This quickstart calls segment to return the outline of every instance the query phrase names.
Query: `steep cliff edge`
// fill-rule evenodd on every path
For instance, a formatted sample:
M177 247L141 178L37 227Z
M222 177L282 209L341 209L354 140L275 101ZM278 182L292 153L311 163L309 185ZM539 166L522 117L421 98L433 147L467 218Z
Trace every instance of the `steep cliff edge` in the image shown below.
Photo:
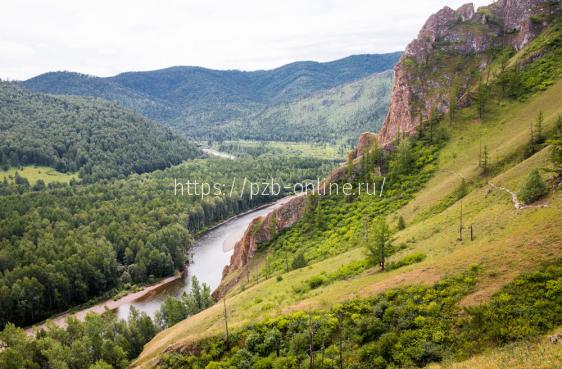
M381 131L377 134L369 132L362 133L359 137L357 147L348 155L355 168L363 155L377 143L384 147L390 147L393 141L401 135L414 133L435 114L442 115L448 113L452 99L458 108L471 104L472 90L479 80L491 78L488 68L500 50L505 49L521 50L538 35L548 24L547 19L552 13L559 12L560 5L547 0L500 0L490 5L476 9L473 4L465 4L456 10L446 7L429 17L416 38L407 47L395 69L395 77L389 110ZM239 281L240 275L227 278L231 273L244 267L254 255L259 244L270 240L279 232L298 221L306 209L306 196L297 196L266 217L256 219L250 224L243 237L236 245L230 264L223 270L223 282L214 293L215 298L222 296ZM336 169L325 179L326 183L334 182L346 176L348 168L344 166Z
M241 275L231 276L235 272L245 267L256 252L259 244L265 242L272 240L278 233L285 229L290 227L298 221L306 211L307 203L307 194L300 194L292 197L268 214L268 215L255 218L248 226L242 238L235 244L234 251L229 264L223 268L222 282L213 293L213 298L218 299L225 295L228 290L239 282ZM317 185L319 194L324 195L324 189L328 189L330 184L342 179L347 175L347 170L346 166L340 166L334 170L324 179ZM366 148L375 141L372 140L377 135L365 133L360 136L365 138L359 141L358 148ZM356 148L350 155L355 159L358 151L364 153ZM354 167L357 166L355 162Z
M299 220L305 210L306 202L306 195L302 194L293 196L280 206L265 216L255 218L248 226L242 238L235 244L234 251L229 264L223 269L222 284L213 292L213 296L216 300L221 297L234 285L239 281L240 276L226 280L226 277L231 273L244 267L255 254L257 250L258 244L269 241L279 232L289 227Z
M395 68L395 79L388 113L378 138L380 144L386 146L403 133L411 133L434 113L443 114L448 112L453 98L456 106L463 106L470 102L470 87L480 78L484 77L479 73L491 62L494 50L510 47L519 51L538 35L546 25L546 19L551 13L559 11L559 4L545 0L500 0L490 5L475 10L473 4L466 4L455 10L445 7L430 17L419 32L418 37L409 44Z

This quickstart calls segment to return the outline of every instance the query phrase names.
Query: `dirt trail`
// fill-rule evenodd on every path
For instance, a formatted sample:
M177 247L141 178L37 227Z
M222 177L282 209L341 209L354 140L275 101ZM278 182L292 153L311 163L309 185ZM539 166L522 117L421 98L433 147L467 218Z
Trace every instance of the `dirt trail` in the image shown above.
M504 191L510 194L512 198L512 201L514 205L515 209L539 208L544 208L548 206L546 204L534 205L526 205L523 203L519 201L516 194L512 191L504 187L498 186L493 183L489 181L488 184L493 188L499 190Z

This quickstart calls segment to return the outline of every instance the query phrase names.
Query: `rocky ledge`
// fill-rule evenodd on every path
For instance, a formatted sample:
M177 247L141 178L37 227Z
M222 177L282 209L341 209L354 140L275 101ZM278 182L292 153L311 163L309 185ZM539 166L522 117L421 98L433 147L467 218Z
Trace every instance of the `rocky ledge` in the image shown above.
M547 13L554 11L548 0L500 0L490 5L476 9L473 4L465 4L456 10L446 7L429 17L416 38L407 47L399 62L395 67L395 77L389 110L378 139L381 146L386 146L401 134L414 132L422 119L427 119L432 112L446 113L450 104L450 90L455 79L458 75L455 71L441 68L435 60L436 53L472 57L482 55L481 66L485 66L487 61L484 55L489 48L510 46L519 51L539 34L545 26L543 19ZM458 90L454 98L458 100L457 105L461 106L466 103L468 81L456 81Z

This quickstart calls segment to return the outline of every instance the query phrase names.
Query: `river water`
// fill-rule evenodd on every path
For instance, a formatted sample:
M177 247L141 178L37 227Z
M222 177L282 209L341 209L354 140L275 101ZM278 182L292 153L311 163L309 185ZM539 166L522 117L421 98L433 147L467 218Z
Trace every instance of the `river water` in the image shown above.
M192 249L192 253L187 270L183 277L154 290L135 300L121 305L115 311L122 320L127 318L130 307L133 306L137 309L144 312L153 317L155 313L167 296L180 296L184 291L189 290L192 276L196 276L200 282L208 284L213 290L220 285L223 269L229 263L235 243L241 239L250 222L257 217L265 215L285 202L289 198L284 198L271 205L261 209L252 211L228 221L211 230L196 240Z

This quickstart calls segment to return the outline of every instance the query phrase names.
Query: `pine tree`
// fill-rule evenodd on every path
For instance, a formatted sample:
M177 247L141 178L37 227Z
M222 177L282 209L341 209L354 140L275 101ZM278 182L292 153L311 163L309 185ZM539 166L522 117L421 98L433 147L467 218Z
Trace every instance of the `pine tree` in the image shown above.
M383 219L376 219L372 227L372 237L370 237L369 242L365 245L368 257L372 262L378 264L383 272L385 269L386 258L391 247L391 235L390 228Z
M400 215L398 222L398 230L402 230L406 228L406 224L404 219L402 215Z
M475 101L476 99L478 106L477 104L478 116L481 121L482 120L485 113L486 108L486 104L488 97L488 88L483 82L481 78L480 80L477 89L475 97Z
M307 264L304 254L301 250L295 257L292 262L292 269L297 269L305 267Z
M518 196L519 199L528 204L533 202L543 197L548 193L548 189L546 184L540 175L538 169L534 169L534 170L530 172L526 180L521 187Z
M544 122L544 116L542 111L539 111L539 113L536 119L535 126L535 133L534 138L535 144L539 145L543 143L545 139L543 135L543 131L542 127Z
M484 145L483 150L481 156L480 166L482 169L484 174L486 174L488 172L489 160L489 156L488 152L487 145Z

